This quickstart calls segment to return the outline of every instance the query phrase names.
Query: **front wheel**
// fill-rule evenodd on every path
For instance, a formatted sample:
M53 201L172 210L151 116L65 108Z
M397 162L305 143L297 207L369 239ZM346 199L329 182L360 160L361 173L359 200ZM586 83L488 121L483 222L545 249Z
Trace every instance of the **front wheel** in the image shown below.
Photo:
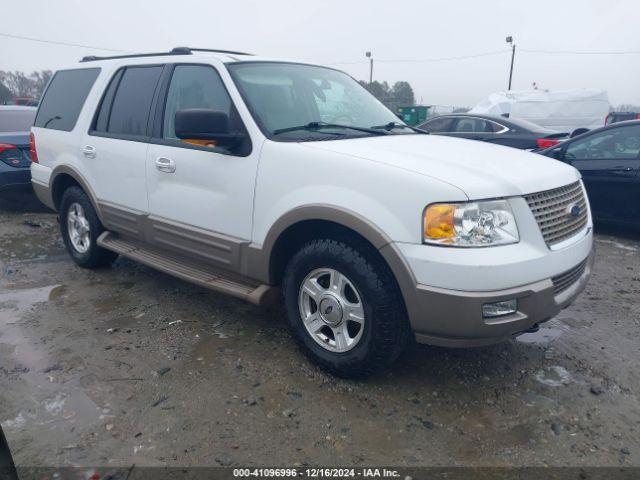
M326 370L343 377L362 377L388 366L395 360L405 347L409 336L409 326L403 301L395 279L387 266L374 250L363 245L353 246L346 242L329 239L311 241L293 256L286 269L283 284L283 292L290 326L296 339L306 354Z
M60 228L66 248L75 263L84 268L96 268L110 265L117 258L117 254L98 246L97 239L104 229L88 197L82 189L74 186L65 190L60 203Z

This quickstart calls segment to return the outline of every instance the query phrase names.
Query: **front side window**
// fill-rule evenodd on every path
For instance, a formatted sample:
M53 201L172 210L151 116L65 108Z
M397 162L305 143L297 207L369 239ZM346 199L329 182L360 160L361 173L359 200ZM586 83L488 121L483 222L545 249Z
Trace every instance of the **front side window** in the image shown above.
M352 78L344 73L328 68L299 64L271 62L244 62L227 65L229 70L239 90L256 121L266 135L273 140L298 141L368 136L374 133L345 128L308 128L284 132L280 130L302 126L328 124L366 128L390 124L400 124L399 119ZM407 128L399 128L392 133L415 133Z
M177 139L175 132L175 115L177 111L187 109L208 109L223 112L232 120L232 102L218 73L212 68L208 66L180 65L175 67L167 95L163 126L163 139Z
M572 160L607 159L635 159L639 158L640 152L640 125L635 125L631 126L615 128L591 135L586 138L571 143L567 148L565 153L565 157Z
M38 110L34 126L39 127L65 131L70 131L74 128L82 108L91 89L100 72L98 68L59 71L55 74L47 88Z
M162 66L145 66L143 67L127 67L122 74L118 81L118 76L114 77L111 83L118 82L117 88L113 97L108 119L102 118L102 107L98 117L98 123L105 126L106 133L121 135L145 136L147 132L147 124L154 93L162 70ZM111 94L111 85L103 98L103 107L107 108L106 104Z

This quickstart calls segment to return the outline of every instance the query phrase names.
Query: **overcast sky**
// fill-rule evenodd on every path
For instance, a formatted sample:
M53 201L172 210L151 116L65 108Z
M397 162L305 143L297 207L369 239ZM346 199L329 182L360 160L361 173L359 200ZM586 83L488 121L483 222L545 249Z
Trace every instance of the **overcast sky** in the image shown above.
M513 35L517 48L514 71L513 89L530 89L533 81L546 89L599 88L607 90L612 104L629 103L640 104L640 54L606 55L550 54L527 52L523 50L584 51L640 51L640 2L636 0L459 0L455 1L303 0L222 1L210 0L2 0L2 18L1 33L136 52L160 51L183 45L238 50L275 57L283 57L334 65L361 79L368 79L367 49L374 53L374 80L408 80L414 88L417 101L426 104L472 106L488 94L506 88L510 56L504 37ZM18 70L55 69L77 61L83 55L108 52L0 37L0 70ZM422 63L418 60L492 53L496 54L474 58Z

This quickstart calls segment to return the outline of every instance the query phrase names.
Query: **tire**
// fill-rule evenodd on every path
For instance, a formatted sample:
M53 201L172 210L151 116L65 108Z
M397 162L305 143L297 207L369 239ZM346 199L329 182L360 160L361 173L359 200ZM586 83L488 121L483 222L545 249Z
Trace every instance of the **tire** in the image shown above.
M361 378L390 366L404 350L410 338L410 329L405 306L397 283L391 271L373 248L356 240L317 239L305 244L290 260L285 270L282 288L289 324L294 336L304 352L322 368L338 376L349 378ZM335 313L333 298L326 299L334 290L339 291L341 287L328 287L337 276L336 284L346 284L339 306L340 315ZM362 323L345 320L349 316L346 312L359 311L360 306L364 319ZM303 284L328 288L313 296L309 293L313 288L302 288ZM351 346L345 346L349 341L353 342ZM336 320L341 314L343 320ZM341 328L345 333L336 332ZM334 327L336 321L340 322L338 326Z
M117 258L118 254L97 246L97 239L105 230L98 217L88 197L80 187L72 186L64 191L60 205L60 227L64 243L68 252L76 264L84 268L97 268L109 266ZM74 232L81 231L86 232L82 240L71 240ZM70 225L69 217L76 218L80 220L75 225L82 225L77 228ZM77 214L82 211L82 215Z

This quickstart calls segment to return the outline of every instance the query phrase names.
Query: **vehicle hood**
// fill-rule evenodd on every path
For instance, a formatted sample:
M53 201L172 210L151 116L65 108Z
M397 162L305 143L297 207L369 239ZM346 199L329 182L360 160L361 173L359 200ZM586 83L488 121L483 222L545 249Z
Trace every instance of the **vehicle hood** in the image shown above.
M478 199L522 195L552 189L575 182L580 178L579 172L574 168L559 161L540 155L513 148L490 144L479 141L432 135L411 135L395 135L302 143L308 147L360 158L415 172L453 185L463 190L470 199Z

